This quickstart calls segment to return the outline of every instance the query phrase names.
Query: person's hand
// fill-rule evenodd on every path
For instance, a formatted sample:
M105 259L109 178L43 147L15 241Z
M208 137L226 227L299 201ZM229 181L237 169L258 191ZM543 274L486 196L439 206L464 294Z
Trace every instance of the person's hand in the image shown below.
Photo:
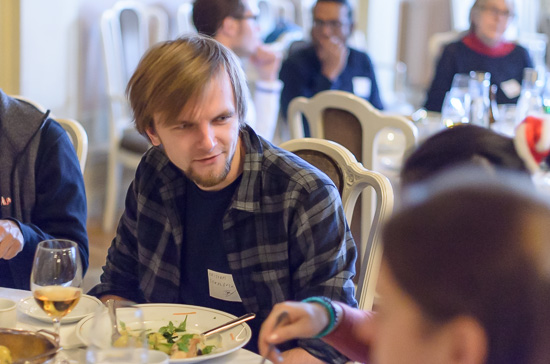
M317 43L316 52L321 64L321 73L330 80L333 81L342 73L347 63L349 51L345 43L341 41L338 37L332 36L333 37L320 38Z
M267 355L271 344L276 345L292 339L301 338L310 338L320 333L329 324L329 317L325 308L319 304L313 303L289 302L283 302L275 305L267 318L262 325L259 336L259 342L258 342L260 354L263 356ZM270 353L268 359L275 363L279 363L282 359L278 350L276 349ZM282 312L287 312L287 319L280 322L278 326L273 330L278 317Z
M0 220L0 259L8 260L13 258L22 251L24 244L24 239L21 231L18 225L14 221L10 220Z
M250 59L252 63L255 67L257 69L260 80L265 81L273 81L277 79L282 60L282 56L281 52L273 51L268 47L264 45L260 45Z

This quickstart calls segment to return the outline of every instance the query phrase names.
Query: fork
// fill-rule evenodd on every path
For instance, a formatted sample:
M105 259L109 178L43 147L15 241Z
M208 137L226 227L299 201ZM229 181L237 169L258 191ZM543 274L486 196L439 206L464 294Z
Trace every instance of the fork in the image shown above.
M285 321L287 321L289 315L287 311L282 311L277 317L277 318L272 330L273 331L281 324ZM270 344L268 350L268 351L261 361L260 364L265 364L267 357L269 357L275 348L275 344Z
M107 307L112 327L111 342L112 343L116 342L119 337L123 336L119 333L118 326L118 325L116 313L115 300L111 299L108 299L105 303Z

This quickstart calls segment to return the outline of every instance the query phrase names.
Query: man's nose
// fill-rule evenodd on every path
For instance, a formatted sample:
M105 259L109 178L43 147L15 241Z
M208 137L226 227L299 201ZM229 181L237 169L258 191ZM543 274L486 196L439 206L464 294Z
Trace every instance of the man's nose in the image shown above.
M326 37L328 37L332 36L332 29L329 23L322 23L320 27L321 34Z
M217 143L215 133L213 127L209 124L202 126L199 130L199 145L202 150L206 150L207 151L211 150L215 147Z

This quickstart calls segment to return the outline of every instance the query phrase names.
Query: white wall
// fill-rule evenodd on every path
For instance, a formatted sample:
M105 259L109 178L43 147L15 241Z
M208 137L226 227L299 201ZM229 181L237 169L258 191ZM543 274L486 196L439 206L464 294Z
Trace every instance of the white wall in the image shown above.
M78 45L78 2L71 0L21 0L20 21L21 36L20 49L21 62L20 67L20 94L37 102L50 109L58 116L76 118L78 101L77 93Z

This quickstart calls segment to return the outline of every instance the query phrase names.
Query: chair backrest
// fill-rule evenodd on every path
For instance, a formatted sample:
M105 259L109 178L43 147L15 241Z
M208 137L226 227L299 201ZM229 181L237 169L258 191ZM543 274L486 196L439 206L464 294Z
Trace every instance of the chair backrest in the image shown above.
M331 140L344 146L369 170L379 171L383 169L378 155L382 138L382 131L397 130L402 134L395 133L396 139L404 140L397 153L392 151L391 160L399 163L404 151L414 146L416 142L418 133L417 128L411 121L403 117L386 115L382 114L367 101L349 92L330 90L321 92L311 98L299 97L292 100L288 109L288 120L292 139L303 138L303 116L308 124L312 137ZM374 196L370 193L364 193L355 210L355 223L351 224L352 233L362 252L370 250L369 229L374 213Z
M64 128L73 144L77 155L82 173L84 173L87 158L88 150L88 137L86 132L83 126L77 121L73 119L65 119L55 118L56 121Z
M127 127L131 119L124 94L126 86L141 57L150 46L160 41L168 39L168 17L164 10L158 7L143 4L137 1L119 1L110 9L103 12L100 25L103 44L103 52L106 70L107 92L111 102L111 134L120 139L123 129Z
M56 117L50 113L50 117L59 123L66 131L74 147L82 173L84 173L84 169L85 169L88 151L88 137L85 129L79 122L73 119L61 119ZM12 97L32 105L37 109L44 113L47 111L42 105L20 95L12 95Z
M369 242L370 250L361 252L358 286L356 296L360 308L367 310L372 308L382 253L380 238L382 224L391 215L393 208L393 191L389 180L380 173L368 170L360 164L349 150L337 143L323 139L311 138L289 140L281 145L282 148L292 152L324 172L332 179L340 192L345 213L348 224L351 224L355 206L358 196L366 189L370 187L374 190L376 197L374 216L369 231Z
M180 35L192 33L196 33L197 31L193 23L192 17L193 5L192 0L186 0L178 7L177 16L177 23L178 35Z
M411 148L416 144L418 133L417 127L410 120L400 116L383 114L375 108L367 101L349 92L335 90L321 91L312 98L298 97L292 100L289 106L287 118L289 122L290 132L293 139L304 137L302 114L308 123L312 137L332 140L342 144L352 152L367 169L374 170L378 149L377 137L383 129L392 128L400 130L405 138L405 149ZM356 126L346 125L346 127L339 123L344 116L343 112L355 119ZM347 145L354 140L359 142L360 153L356 153L357 147L351 148ZM338 116L335 118L328 118L332 115Z

